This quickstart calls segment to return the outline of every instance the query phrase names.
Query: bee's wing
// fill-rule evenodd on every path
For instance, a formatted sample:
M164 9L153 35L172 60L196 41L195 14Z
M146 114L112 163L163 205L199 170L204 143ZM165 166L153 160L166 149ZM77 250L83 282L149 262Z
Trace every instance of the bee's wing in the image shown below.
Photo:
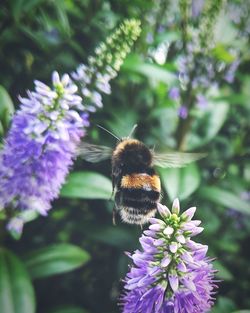
M89 162L95 163L106 159L111 158L112 152L112 148L105 146L100 145L96 145L84 142L81 142L77 149L77 154L85 160Z
M178 168L186 166L188 164L198 160L206 156L206 153L192 153L176 152L172 152L160 153L152 152L153 154L153 164L156 166L163 167Z

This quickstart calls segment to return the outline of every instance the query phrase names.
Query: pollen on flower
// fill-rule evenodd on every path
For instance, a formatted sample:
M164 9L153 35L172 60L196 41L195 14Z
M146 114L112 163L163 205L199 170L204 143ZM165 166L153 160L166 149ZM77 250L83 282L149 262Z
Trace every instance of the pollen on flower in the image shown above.
M213 305L215 284L214 272L210 259L206 258L207 246L195 242L190 238L201 231L201 227L197 227L201 221L191 220L195 212L195 208L193 207L180 214L180 207L178 199L173 202L172 212L160 203L158 209L161 219L154 218L150 219L150 223L149 230L146 230L140 239L142 250L137 250L130 256L134 263L127 274L125 280L124 292L121 298L121 304L123 309L123 313L143 313L147 312L154 313L193 313L195 307L195 312L199 313L208 312Z

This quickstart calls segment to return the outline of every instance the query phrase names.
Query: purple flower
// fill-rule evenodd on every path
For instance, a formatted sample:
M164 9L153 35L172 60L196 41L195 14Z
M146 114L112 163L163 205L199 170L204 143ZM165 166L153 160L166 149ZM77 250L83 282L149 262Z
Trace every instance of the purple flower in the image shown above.
M166 29L167 28L163 25L160 25L157 30L158 33L163 33Z
M241 191L240 198L245 201L250 201L250 191L243 191L242 193Z
M21 231L22 212L31 211L35 211L43 215L46 215L51 206L51 201L58 197L60 188L63 183L76 154L76 147L84 133L85 126L88 126L88 116L84 113L81 117L78 112L84 111L81 97L76 95L77 87L71 80L67 74L63 75L61 80L57 72L54 72L52 77L53 83L53 89L39 81L35 81L35 92L28 91L27 99L20 97L21 105L13 119L12 124L6 139L4 147L0 154L0 208L7 208L12 211L13 219L7 227Z
M230 65L225 74L224 79L229 83L233 83L235 78L235 74L240 64L240 60L237 60L235 61Z
M196 96L197 102L197 106L201 109L205 109L207 107L208 103L207 98L201 94L197 94Z
M57 72L53 72L53 84L52 88L39 81L35 81L35 92L28 91L27 98L20 98L21 104L20 109L14 117L11 128L6 138L4 147L0 154L0 209L8 209L8 216L12 217L6 228L16 233L21 233L24 222L37 213L46 215L51 206L51 201L58 197L60 188L63 183L77 153L77 146L84 133L85 127L89 126L89 115L88 111L92 112L103 106L101 93L110 94L111 90L109 81L116 76L125 58L141 31L140 21L133 19L125 21L102 43L95 49L95 57L88 57L88 66L80 65L72 75L72 79L66 74L60 78ZM84 97L84 106L81 104ZM75 93L80 92L80 96Z
M152 44L154 40L153 35L150 31L148 34L147 32L146 41L148 44Z
M168 94L170 99L175 100L179 100L180 98L180 91L178 87L172 87L169 91L169 92Z
M107 72L104 74L98 73L94 67L88 66L81 64L74 73L71 74L73 79L79 84L81 88L81 92L84 98L86 105L86 109L91 112L95 112L97 108L103 107L102 98L101 93L110 94L111 92L111 87L109 81L117 75L111 67L107 67L106 70Z
M9 222L7 226L7 229L13 233L20 234L22 233L24 222L23 218L17 216L17 217L12 218Z
M88 65L81 64L71 75L73 79L80 88L80 92L84 97L85 108L90 112L94 112L99 108L103 106L102 96L101 93L110 94L111 92L110 80L117 76L117 74L126 56L129 52L133 43L138 37L141 31L140 22L134 19L126 20L103 42L95 49L95 57L88 57Z
M210 311L214 300L213 296L215 287L214 272L210 259L206 257L208 247L204 245L194 242L191 238L203 230L199 227L200 221L192 220L196 208L191 208L180 215L179 201L175 200L172 208L172 212L165 206L159 204L158 210L161 216L161 220L154 218L150 219L151 225L144 233L140 239L142 250L137 250L130 256L134 263L127 274L125 280L125 290L121 298L121 303L124 313L201 313Z
M205 1L203 0L192 0L192 15L195 19L196 18L201 14Z
M178 110L178 116L183 119L186 119L188 115L188 110L186 106L182 105Z

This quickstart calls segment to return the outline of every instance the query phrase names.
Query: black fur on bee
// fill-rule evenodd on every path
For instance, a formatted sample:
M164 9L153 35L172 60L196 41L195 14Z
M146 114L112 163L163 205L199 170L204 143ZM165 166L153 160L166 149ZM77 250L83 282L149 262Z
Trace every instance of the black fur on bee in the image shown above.
M112 156L112 175L113 189L115 192L115 212L119 212L123 221L132 224L137 224L141 225L147 222L149 218L155 215L158 203L160 199L161 186L159 177L156 173L152 166L153 159L152 152L140 141L133 139L122 139L117 145Z

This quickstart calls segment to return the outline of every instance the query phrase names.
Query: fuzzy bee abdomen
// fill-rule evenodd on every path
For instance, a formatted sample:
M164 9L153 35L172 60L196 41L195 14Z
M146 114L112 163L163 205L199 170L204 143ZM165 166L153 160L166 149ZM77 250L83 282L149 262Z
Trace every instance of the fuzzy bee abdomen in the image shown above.
M160 193L161 189L160 180L159 176L155 174L150 175L146 173L136 173L132 174L124 175L121 179L120 185L116 193L115 200L117 204L121 209L120 212L122 218L125 222L133 224L143 224L147 222L150 217L154 216L157 208L157 203L160 199Z
M136 173L132 174L124 175L121 180L121 188L128 188L137 189L148 190L152 190L160 192L161 190L161 185L159 176L155 174L151 175L150 175L146 173Z

